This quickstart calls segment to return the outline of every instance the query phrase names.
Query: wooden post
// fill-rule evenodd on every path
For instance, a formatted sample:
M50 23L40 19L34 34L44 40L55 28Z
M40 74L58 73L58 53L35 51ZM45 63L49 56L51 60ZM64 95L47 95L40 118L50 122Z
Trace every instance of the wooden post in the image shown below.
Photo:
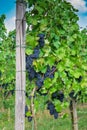
M15 88L16 93L15 98L15 130L24 130L25 128L25 24L26 26L25 17L25 2L24 4L23 0L17 0L16 7L16 90Z

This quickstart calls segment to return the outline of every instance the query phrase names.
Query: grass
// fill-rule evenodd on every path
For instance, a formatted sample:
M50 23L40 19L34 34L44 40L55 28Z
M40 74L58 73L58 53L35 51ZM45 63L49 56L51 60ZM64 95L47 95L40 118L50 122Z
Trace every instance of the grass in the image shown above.
M68 117L64 118L54 119L52 115L51 117L49 113L47 110L43 111L40 110L36 115L37 128L39 128L36 130L71 130L71 125L70 114ZM14 130L14 104L13 100L14 102L14 97L11 97L5 101L3 98L3 101L1 97L0 99L0 130ZM79 104L77 109L78 115L78 120L79 130L87 130L87 104L83 105L80 104L80 106ZM26 126L25 130L32 130L33 124L33 122L28 122L26 118L26 123L25 127Z
M55 121L53 117L49 115L48 111L44 111L43 113L41 112L38 113L37 118L37 126L38 130L71 130L70 126L71 128L71 124L70 120L67 119L69 118L64 119L60 119L60 118L56 120ZM26 130L29 130L29 127L30 129L31 130L32 129L32 125L31 123L31 128L30 125L27 121L26 123ZM68 126L69 129L67 129L67 124Z
M85 105L79 106L78 110L77 108L78 112L78 118L79 130L87 130L87 104Z
M51 116L50 116L48 111L44 111L43 113L41 112L40 111L37 115L37 126L38 130L71 130L71 125L70 114L68 117L64 118L60 118L56 120ZM82 108L78 108L78 120L79 130L87 130L87 104L84 108L84 104L83 106L80 107ZM30 130L32 130L32 124L28 123L26 119L26 130L29 130L30 127Z

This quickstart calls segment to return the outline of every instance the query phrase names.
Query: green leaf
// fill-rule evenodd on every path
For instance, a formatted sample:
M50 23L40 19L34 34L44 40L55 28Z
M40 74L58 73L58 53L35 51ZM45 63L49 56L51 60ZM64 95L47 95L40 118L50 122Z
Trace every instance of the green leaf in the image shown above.
M51 87L52 83L50 78L48 78L44 80L44 84L45 88L49 89Z
M54 48L55 46L57 50L58 49L60 45L60 42L58 41L54 41L56 42L53 42Z

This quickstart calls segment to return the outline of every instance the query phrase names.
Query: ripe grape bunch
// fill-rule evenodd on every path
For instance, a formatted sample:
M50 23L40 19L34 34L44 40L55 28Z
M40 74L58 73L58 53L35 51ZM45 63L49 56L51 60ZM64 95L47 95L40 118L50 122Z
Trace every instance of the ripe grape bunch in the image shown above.
M54 104L50 101L48 101L47 104L47 109L49 110L50 114L50 115L54 115L54 118L57 119L58 117L58 113L55 108ZM56 99L57 99L61 102L63 102L64 96L63 92L61 91L57 91L53 93L52 93L51 97L52 101Z
M51 96L52 100L57 99L61 102L63 102L64 97L64 93L61 91L57 91L51 94L53 95Z
M54 104L50 101L48 101L47 106L48 111L49 109L50 115L54 115L54 118L57 119L58 117L58 113L55 108Z
M33 61L38 58L39 58L40 50L45 44L44 37L46 36L43 34L39 34L38 36L39 38L38 43L39 43L34 49L33 54L29 55L26 55L26 69L28 73L28 77L31 82L34 78L35 79L35 83L37 87L37 91L39 91L42 87L44 83L44 80L48 77L52 79L53 77L54 79L54 73L56 69L56 67L55 66L49 67L51 66L47 65L47 69L45 74L44 74L40 72L36 72L33 65Z

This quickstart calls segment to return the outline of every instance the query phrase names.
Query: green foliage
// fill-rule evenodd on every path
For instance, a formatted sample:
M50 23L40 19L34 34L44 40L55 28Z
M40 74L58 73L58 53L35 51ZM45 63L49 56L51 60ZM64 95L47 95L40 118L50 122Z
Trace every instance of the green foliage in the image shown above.
M5 18L5 15L1 15L0 18L0 40L2 40L5 36L6 34L6 30L4 22Z
M51 68L54 64L56 66L56 70L54 79L50 80L49 78L44 81L44 86L43 84L42 91L47 91L49 96L54 92L59 90L63 91L67 99L68 97L69 99L68 95L72 90L76 90L74 91L77 92L81 91L87 93L87 69L86 65L87 61L86 59L87 53L86 54L87 48L86 49L87 34L87 30L85 29L81 31L78 24L77 23L79 18L78 17L76 13L77 11L70 3L65 1L66 0L45 0L42 2L41 0L38 0L34 1L28 1L31 3L28 5L32 7L29 12L26 12L26 18L28 27L27 29L27 33L26 42L28 47L26 51L27 54L32 54L33 50L38 43L37 42L38 40L37 35L41 33L45 33L45 45L44 47L40 49L40 54L38 59L34 60L33 64L37 72L40 72L45 73L46 69L46 67L48 64ZM80 82L78 81L81 75L82 79ZM35 87L34 80L33 82L33 88Z
M64 92L66 98L70 99L68 94L74 89L76 93L80 91L82 92L82 94L83 98L86 93L87 95L87 49L86 45L87 39L87 29L80 30L78 25L77 23L79 18L78 17L76 13L77 11L70 3L65 1L66 0L44 0L42 3L42 0L25 0L30 3L29 4L29 8L30 8L29 12L26 12L26 19L28 27L27 26L26 41L26 54L30 55L31 54L32 54L34 49L37 44L38 46L38 39L37 35L41 33L45 34L45 45L44 47L40 49L40 53L39 58L33 61L33 64L36 71L39 72L45 73L48 65L51 67L54 65L56 66L55 75L54 74L54 79L47 78L44 80L44 84L41 90L43 94L44 93L48 92L47 96L44 100L45 101L49 99L50 100L53 92L58 91L60 90ZM4 14L1 17L0 15L0 87L4 84L9 84L9 86L6 91L12 90L15 78L15 31L9 32L8 36L6 30L4 22L5 18ZM26 86L26 90L29 95L30 95L32 91L35 86L35 80L31 82L27 80ZM63 104L59 102L56 99L54 102L55 106L58 111L61 111L61 109L67 106L68 106L68 104L65 99L64 103ZM37 100L35 100L36 109L38 109L39 105L39 104L42 100L43 103L43 97L42 99L37 93L37 99L40 98L40 102ZM82 79L80 82L78 81L81 75Z
M5 17L3 14L0 18L0 25L1 23L0 30L1 30L0 33L0 87L4 88L5 84L8 84L9 87L7 87L6 91L12 90L13 88L13 84L15 81L14 82L15 76L15 40L14 35L15 37L15 33L14 31L10 32L9 33L7 36L6 32L7 34L6 29L4 23Z
M1 48L0 52L1 50L0 55L0 69L2 74L1 78L1 82L5 81L3 82L10 82L13 78L14 80L14 75L15 61L14 59L15 57L14 49L12 44L15 44L11 42L14 42L10 40L13 40L9 37L5 39L4 39L1 44Z

